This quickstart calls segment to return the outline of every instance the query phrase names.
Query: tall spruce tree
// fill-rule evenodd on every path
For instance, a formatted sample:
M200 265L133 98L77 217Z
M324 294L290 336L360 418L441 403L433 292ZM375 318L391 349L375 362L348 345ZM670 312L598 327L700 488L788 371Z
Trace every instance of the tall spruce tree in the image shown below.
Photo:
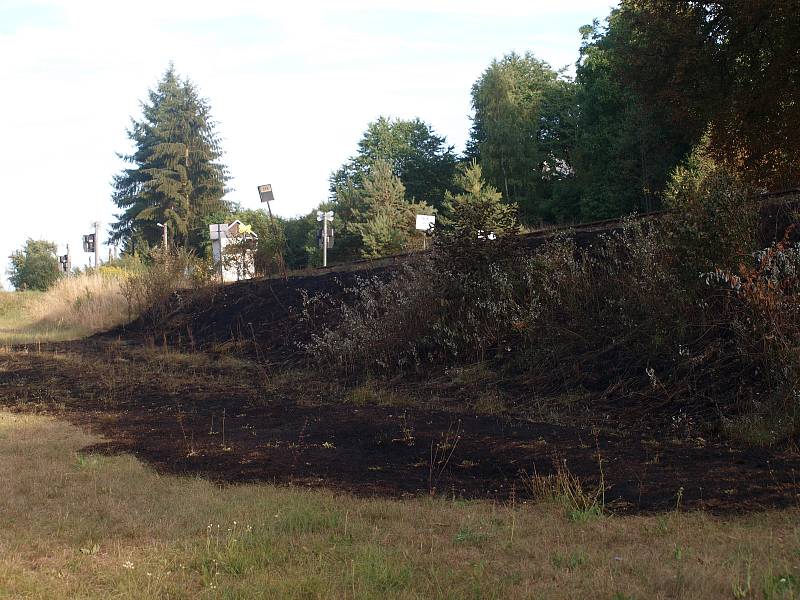
M134 146L132 154L118 155L130 166L114 177L112 199L121 210L112 226L111 241L122 241L128 252L144 250L159 243L161 232L158 223L166 224L171 244L202 251L204 219L207 215L229 209L224 199L227 169L219 160L222 154L208 102L200 96L194 84L187 79L180 79L171 63L155 89L149 91L147 102L142 102L142 120L133 120L127 133Z

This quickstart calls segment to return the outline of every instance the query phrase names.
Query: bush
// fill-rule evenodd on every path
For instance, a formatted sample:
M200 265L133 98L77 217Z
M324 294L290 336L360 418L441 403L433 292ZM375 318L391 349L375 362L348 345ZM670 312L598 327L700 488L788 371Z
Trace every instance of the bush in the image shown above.
M210 276L210 271L205 263L197 259L193 253L179 247L166 252L159 250L154 251L150 264L142 271L133 273L122 281L122 293L126 301L129 322L138 316L154 328L161 323L171 311L173 295L180 290L190 288L208 280Z
M725 311L728 316L730 329L735 337L737 355L767 384L760 388L753 387L748 394L739 398L741 405L740 410L747 417L739 420L739 425L751 430L763 429L759 437L768 442L800 431L800 244L789 245L789 230L784 239L763 250L754 253L750 264L741 264L736 274L719 268L707 275L707 282L725 289Z
M698 272L710 271L716 268L734 268L754 250L758 229L758 202L753 190L743 183L739 175L726 166L717 163L708 154L708 143L705 139L692 153L685 164L676 168L666 190L666 205L677 213L668 234L671 238L671 245L681 263L686 266L690 277L695 277Z
M688 434L693 423L717 415L717 424L763 423L766 429L758 443L774 443L799 436L800 428L800 248L788 239L756 252L752 203L734 177L707 163L691 177L678 170L672 190L681 189L684 210L660 222L626 221L618 232L603 236L587 248L579 248L567 235L554 239L524 256L511 233L490 239L477 233L500 227L490 220L499 198L476 184L468 199L481 209L456 211L440 233L433 256L410 264L393 276L361 280L336 302L324 298L308 299L306 314L316 332L307 350L316 358L349 374L413 372L425 373L486 359L509 380L524 382L532 397L552 396L579 391L673 415ZM514 232L513 219L506 231Z

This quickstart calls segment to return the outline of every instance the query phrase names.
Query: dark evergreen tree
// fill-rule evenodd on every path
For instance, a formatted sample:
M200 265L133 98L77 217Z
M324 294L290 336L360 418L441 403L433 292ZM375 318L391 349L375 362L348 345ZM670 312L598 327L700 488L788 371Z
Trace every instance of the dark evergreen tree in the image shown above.
M675 127L665 106L640 95L621 76L626 66L620 54L621 37L627 35L627 22L618 10L609 17L607 27L601 27L598 22L582 28L583 42L576 75L578 120L573 159L579 203L575 217L583 221L614 217L631 213L653 210L660 206L660 197L672 169L684 158L698 138L699 131Z
M201 252L204 238L204 223L208 215L228 210L224 198L227 175L225 166L220 163L221 149L208 102L199 96L197 89L188 79L180 79L171 64L155 89L149 92L148 101L142 104L142 120L133 120L127 133L134 146L133 153L119 156L131 165L113 178L113 201L121 210L111 228L111 241L122 241L129 252L144 250L159 243L161 232L158 223L167 224L170 242Z

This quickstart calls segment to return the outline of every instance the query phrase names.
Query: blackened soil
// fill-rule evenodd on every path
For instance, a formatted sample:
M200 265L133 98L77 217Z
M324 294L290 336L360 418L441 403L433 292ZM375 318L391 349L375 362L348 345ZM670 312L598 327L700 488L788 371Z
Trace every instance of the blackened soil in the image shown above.
M725 513L795 505L800 501L800 456L765 450L741 450L693 437L674 437L670 431L640 434L629 428L609 428L594 431L507 418L457 414L452 412L346 403L341 395L317 394L300 384L279 389L258 384L258 372L243 363L183 365L160 352L151 357L124 346L97 343L73 346L69 353L0 353L0 401L15 410L53 413L101 434L108 440L84 452L132 453L163 472L206 477L222 483L261 482L331 488L368 496L441 495L460 498L519 499L528 496L530 476L552 474L556 465L564 465L590 487L604 477L606 502L612 511L623 513L693 508Z

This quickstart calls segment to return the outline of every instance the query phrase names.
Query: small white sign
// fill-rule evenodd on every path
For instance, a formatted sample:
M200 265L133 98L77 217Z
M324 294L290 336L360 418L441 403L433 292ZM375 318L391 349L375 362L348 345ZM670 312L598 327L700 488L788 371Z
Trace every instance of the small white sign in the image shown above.
M435 216L431 215L416 215L416 230L429 231L435 224Z

